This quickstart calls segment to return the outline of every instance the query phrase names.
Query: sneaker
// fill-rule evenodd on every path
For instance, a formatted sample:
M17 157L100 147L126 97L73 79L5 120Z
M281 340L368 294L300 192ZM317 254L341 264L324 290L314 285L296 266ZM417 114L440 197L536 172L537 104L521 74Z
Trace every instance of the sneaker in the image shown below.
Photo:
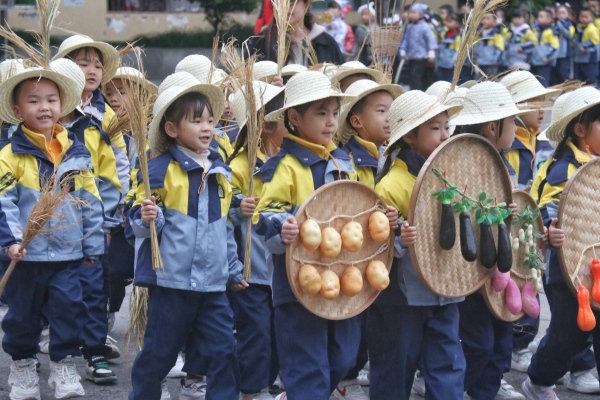
M522 372L527 372L529 366L531 361L532 354L528 348L512 352L511 369Z
M562 377L558 379L556 383L557 385L561 385L564 384L565 378L565 376L562 376Z
M10 368L10 374L8 379L8 383L11 388L9 398L12 400L40 400L41 398L39 386L39 378L36 369L35 358L28 358L26 359L12 361Z
M369 371L365 369L361 369L359 372L356 380L359 385L364 386L369 386L370 382Z
M115 313L113 312L108 314L108 328L107 332L111 332L114 326L115 322Z
M528 350L533 354L535 354L543 337L544 336L540 336L532 341L528 346Z
M426 392L424 378L420 371L416 371L413 382L412 390L411 393L421 396L421 397L425 397L425 390Z
M555 386L545 387L540 386L532 383L529 377L522 383L521 389L522 388L523 393L528 400L560 400L557 396L554 391Z
M36 371L39 372L41 368L41 364L38 359L36 354L31 357L34 359L36 367Z
M591 394L600 392L600 383L590 371L583 371L575 373L571 372L569 381L567 385L567 388L580 393Z
M513 399L518 400L526 400L525 396L515 390L515 388L502 378L501 382L501 386L495 398L497 400Z
M86 377L87 379L96 383L106 383L115 382L117 378L113 371L109 368L107 360L104 356L93 356L87 360L86 371Z
M106 346L110 347L111 348L111 352L106 358L109 360L115 359L120 357L121 354L119 349L116 345L117 341L113 338L110 336L108 334L105 342Z
M180 352L177 357L176 363L175 364L172 368L167 375L167 378L173 379L174 378L184 378L186 377L186 373L182 371L184 364L183 354Z
M161 382L161 396L160 400L170 400L171 398L171 396L167 386L167 382L164 378Z
M273 384L269 388L269 393L272 395L276 395L280 394L285 391L285 388L280 376L279 374Z
M280 394L275 397L275 400L287 400L287 396L285 392L284 392Z
M337 387L332 394L331 399L334 400L369 400L369 397L365 393L361 386L354 380L350 382L346 381L342 381Z
M206 396L207 385L205 380L201 380L193 382L187 386L185 384L185 379L181 379L181 384L182 388L179 396L179 400L204 400Z
M58 362L54 362L50 361L50 375L48 380L48 384L50 388L55 390L55 398L60 399L79 397L82 397L86 394L80 382L81 378L77 372L74 359L70 356Z
M275 398L271 395L270 395L267 389L265 389L261 391L262 392L251 394L246 394L240 393L239 400L272 400Z
M44 354L49 354L49 327L45 327L42 331L41 336L40 334L39 348L41 349L38 351Z

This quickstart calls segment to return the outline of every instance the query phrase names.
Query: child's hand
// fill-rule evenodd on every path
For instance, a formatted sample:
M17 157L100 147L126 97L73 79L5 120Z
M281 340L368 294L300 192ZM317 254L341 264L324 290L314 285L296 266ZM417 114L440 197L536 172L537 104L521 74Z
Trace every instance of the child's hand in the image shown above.
M516 203L515 202L508 204L508 207L511 211L511 216L514 217L516 216L518 212L517 207L518 207Z
M282 77L276 76L275 76L272 81L271 84L275 86L282 87L284 86L284 82Z
M257 197L252 197L250 198L244 198L241 202L240 209L242 216L246 217L247 218L252 216L253 215L256 208L256 204L259 198Z
M585 53L585 51L584 47L579 47L579 51L582 53Z
M142 204L141 215L142 213L142 220L147 224L149 224L156 219L158 214L157 211L156 201L154 196L151 196L151 199L145 199Z
M563 245L565 237L562 229L556 227L558 220L556 217L552 221L548 230L548 240L551 245L556 248L560 247Z
M522 47L518 47L517 50L518 53L523 53L523 48Z
M542 240L543 238L544 243L548 243L548 239L549 233L548 235L548 230L544 225L543 235Z
M435 61L435 57L428 57L427 59L429 63L434 63Z
M410 226L408 222L405 220L402 224L400 237L403 245L413 245L416 243L417 233L416 229L414 226Z
M388 206L387 209L388 210L386 214L387 218L388 218L391 230L396 230L398 227L398 211L392 206Z
M287 245L293 242L299 233L299 228L296 220L294 216L288 216L286 220L283 224L281 234L283 242Z
M544 64L548 64L548 59L545 57L542 58L542 63Z
M9 247L8 254L8 256L14 261L19 261L26 256L26 252L25 248L21 253L21 248L20 244L14 244Z
M249 287L249 284L244 280L243 280L238 283L235 283L230 286L231 290L235 292L243 290L248 287Z

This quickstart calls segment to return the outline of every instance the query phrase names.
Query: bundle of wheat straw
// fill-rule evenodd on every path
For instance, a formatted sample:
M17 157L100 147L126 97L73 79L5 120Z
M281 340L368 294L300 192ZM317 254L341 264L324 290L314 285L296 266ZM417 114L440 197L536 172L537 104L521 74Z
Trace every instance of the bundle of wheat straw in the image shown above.
M116 113L115 118L111 119L111 120L105 130L105 132L110 139L112 139L123 132L127 132L130 128L131 122L130 118L130 114L123 108Z
M214 72L216 68L216 65L220 39L219 35L216 35L213 39L212 49L211 60L211 65L208 77L208 82L205 83L211 83L212 81Z
M278 34L277 39L277 76L281 76L281 70L286 62L289 49L287 38L287 35L289 23L289 11L295 7L297 0L293 0L294 4L290 4L291 0L271 0L273 7L274 14L273 18L276 24Z
M125 337L126 348L133 337L138 350L141 350L143 346L143 340L147 324L148 302L149 297L148 294L148 289L144 287L134 286L130 299L130 322Z
M555 85L548 88L549 89L560 89L564 93L570 92L581 88L587 85L585 84L587 83L577 80L569 80L559 84Z

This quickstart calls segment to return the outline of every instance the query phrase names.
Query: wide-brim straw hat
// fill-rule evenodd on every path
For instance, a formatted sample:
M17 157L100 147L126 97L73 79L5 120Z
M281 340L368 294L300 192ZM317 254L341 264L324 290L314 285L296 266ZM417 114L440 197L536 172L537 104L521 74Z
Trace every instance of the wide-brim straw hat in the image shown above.
M380 71L376 69L369 68L362 63L358 61L350 61L340 65L331 79L333 83L341 82L345 78L352 75L361 74L365 74L371 77L375 81L379 83L383 82L384 74Z
M469 89L459 87L455 87L454 91L450 91L451 83L446 81L437 81L430 86L424 93L435 96L439 99L439 101L445 104L457 105L461 105L464 98ZM454 115L450 114L451 118Z
M253 86L256 108L254 111L257 112L265 105L276 97L280 93L285 89L281 87L270 84L263 81L253 81ZM240 130L247 124L247 103L245 93L246 87L239 89L231 96L231 109L239 130Z
M23 71L25 67L22 60L18 59L6 59L0 63L0 81L3 81Z
M158 86L147 80L142 72L134 68L130 67L119 67L117 70L113 79L127 80L136 84L142 87L147 91L150 96L154 96L158 95Z
M81 103L81 93L74 79L59 72L52 69L56 62L50 62L50 69L46 69L39 67L27 68L0 83L0 119L11 124L17 124L21 122L14 114L14 109L13 94L17 85L26 80L31 79L40 79L44 78L52 81L58 86L61 102L61 117L67 115L75 109ZM59 64L67 62L72 63L82 75L84 74L76 64L69 60L63 60Z
M559 110L559 115L562 114L555 122L550 125L546 132L548 139L556 142L560 142L563 139L567 125L575 118L585 111L595 106L600 104L600 91L592 87L583 87L572 92L562 102L562 110Z
M476 80L469 80L463 83L464 84L459 85L460 88L464 88L469 89L476 85L479 82Z
M182 96L189 93L200 93L207 97L213 111L213 125L217 125L224 110L225 106L225 100L221 89L214 85L200 83L192 77L190 78L188 73L180 72L172 75L177 75L172 81L170 87L161 92L154 103L153 112L153 119L149 126L148 140L151 150L159 154L164 152L168 147L169 141L165 133L160 132L160 125L166 111L173 103ZM194 82L191 86L192 80Z
M294 75L288 82L285 89L285 94L284 107L267 115L265 121L274 121L283 120L285 114L288 109L312 102L321 100L332 97L339 98L340 106L345 104L352 100L354 96L347 95L340 92L323 73L316 71L307 71Z
M309 69L303 65L299 64L289 64L285 66L282 69L281 73L282 77L294 76L298 73L307 71Z
M253 80L261 80L269 82L277 75L278 66L276 62L270 61L260 61L253 64Z
M69 59L61 58L51 62L51 68L55 71L71 79L76 86L76 90L81 94L84 90L86 82L85 76L83 72L79 66L74 62Z
M197 80L201 83L208 84L221 85L228 75L224 71L214 67L211 60L207 57L202 55L194 54L185 57L176 65L175 72L188 72ZM213 70L212 75L211 74L211 69Z
M400 85L390 84L380 84L374 81L368 80L359 80L348 87L345 94L355 96L355 98L342 107L339 119L340 123L334 139L335 142L345 144L356 132L354 128L348 123L347 119L353 108L360 100L375 92L384 91L388 92L394 100L404 93L406 92Z
M103 74L101 83L104 84L110 81L113 77L120 63L120 56L118 51L114 47L107 43L95 41L90 37L83 35L73 35L62 42L58 50L58 53L53 57L53 61L59 58L63 58L75 50L90 47L94 48L101 53L103 60Z
M561 93L562 89L557 89L545 88L533 74L528 71L514 71L503 77L500 81L509 91L516 103L522 103L528 100L543 96L545 102Z
M388 150L393 148L392 145L404 136L427 121L444 112L455 114L464 107L461 105L442 104L436 97L417 90L413 90L405 93L397 98L392 104L389 111L389 116L391 135L386 152L388 154Z
M452 118L451 124L456 126L461 125L472 125L501 120L513 116L518 116L533 111L530 109L522 109L518 108L513 98L506 87L500 83L485 81L477 84L467 91L463 102L464 108L459 114Z

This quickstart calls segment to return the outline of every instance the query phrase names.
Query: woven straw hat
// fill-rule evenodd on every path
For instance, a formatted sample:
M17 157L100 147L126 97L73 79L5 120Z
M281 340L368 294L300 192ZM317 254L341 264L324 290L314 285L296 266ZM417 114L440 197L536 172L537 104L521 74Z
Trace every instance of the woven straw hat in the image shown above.
M23 64L22 60L16 59L6 59L0 63L0 81L3 81L9 78L18 73L22 72L25 68Z
M464 107L461 105L442 104L436 97L417 90L413 90L405 93L396 99L392 104L389 111L389 116L391 132L391 137L385 154L389 154L388 150L391 149L393 144L417 127L443 112L448 112L450 115L458 112Z
M347 119L353 107L362 99L375 92L382 91L386 91L391 95L394 100L404 93L405 91L400 85L390 84L379 84L376 82L369 80L359 80L350 85L344 94L355 96L355 98L341 108L339 120L339 127L334 138L335 142L344 144L347 143L351 136L356 134L356 132L352 126L348 123Z
M308 70L307 67L304 66L300 64L289 64L285 66L282 69L281 73L282 77L292 76L300 72L304 72Z
M286 111L291 108L304 104L332 97L337 97L340 101L340 105L344 105L353 99L354 96L347 95L340 92L339 89L335 88L327 77L323 73L316 71L305 71L297 74L290 79L287 84L285 90L285 94L284 107L267 115L265 121L272 121L283 120Z
M464 102L463 103L464 107L462 111L452 119L451 123L456 126L461 125L473 125L488 122L497 121L508 117L521 115L533 111L529 109L523 110L517 107L513 98L506 87L499 83L486 81L477 84L467 91Z
M207 97L212 108L215 126L217 125L224 110L224 97L220 88L214 85L201 83L188 73L184 72L179 72L174 74L170 75L170 86L159 93L153 108L153 119L149 126L149 130L148 139L151 150L159 154L164 152L168 146L168 139L164 133L160 132L160 123L170 105L179 98L185 94L194 92L202 94Z
M55 82L59 89L61 101L61 116L65 116L74 110L80 104L82 91L77 87L77 80L63 74L53 69L55 65L56 61L50 63L50 69L44 69L40 67L27 68L0 83L0 119L13 124L17 124L21 122L14 114L13 92L17 85L22 82L29 79L40 79L45 78ZM62 65L66 62L73 64L76 69L84 76L81 70L76 64L69 60L63 60L57 65Z
M255 110L256 112L283 91L283 87L276 86L262 81L255 81L253 83L253 87L257 109ZM246 101L244 92L245 88L236 91L231 97L231 109L240 131L244 127L247 121L246 105Z
M446 81L437 81L430 86L424 93L435 96L443 103L446 104L460 105L465 97L469 89L465 88L456 87L454 91L450 92L451 83ZM452 114L449 115L452 117Z
M476 85L479 82L475 80L470 80L463 83L464 84L459 85L460 88L464 88L469 89Z
M368 75L376 82L383 82L384 75L378 70L371 68L369 68L362 63L358 61L349 61L339 66L335 74L331 79L333 83L339 82L345 78L352 75L359 74L364 74Z
M158 94L159 96L166 90L172 87L177 86L192 86L200 82L194 76L187 72L180 71L167 76L161 83L158 89Z
M134 68L130 67L119 67L117 70L113 79L118 79L127 80L137 84L141 86L152 96L156 96L158 93L158 86L147 80L144 75L138 70Z
M216 85L221 84L227 76L227 75L224 71L217 68L214 69L210 82L209 81L209 77L212 66L212 61L205 56L196 54L187 56L176 65L175 72L188 72L197 80L201 83L205 84L209 83Z
M95 41L90 37L83 35L73 35L62 42L58 50L58 52L53 58L53 60L66 57L70 53L75 50L87 47L91 47L94 48L101 53L103 60L103 74L101 83L104 84L110 81L114 75L120 63L120 56L118 51L114 47L107 43Z
M516 103L521 103L527 100L543 96L545 102L560 94L563 91L559 89L548 89L543 86L534 75L527 71L515 71L503 77L500 81L509 91Z
M86 81L85 76L83 72L79 66L72 61L65 58L61 58L51 62L51 68L55 71L71 79L75 83L76 87L80 94L84 91Z
M277 75L277 70L278 68L277 63L270 61L259 61L254 64L253 69L253 79L256 80L270 81L274 77Z
M557 101L561 100L559 104L560 109L558 110L556 120L553 114L553 122L547 130L546 134L549 140L559 142L563 139L567 125L575 118L585 111L599 104L600 104L600 91L592 87L583 87L572 92L567 95L559 97ZM565 96L563 100L560 99Z

